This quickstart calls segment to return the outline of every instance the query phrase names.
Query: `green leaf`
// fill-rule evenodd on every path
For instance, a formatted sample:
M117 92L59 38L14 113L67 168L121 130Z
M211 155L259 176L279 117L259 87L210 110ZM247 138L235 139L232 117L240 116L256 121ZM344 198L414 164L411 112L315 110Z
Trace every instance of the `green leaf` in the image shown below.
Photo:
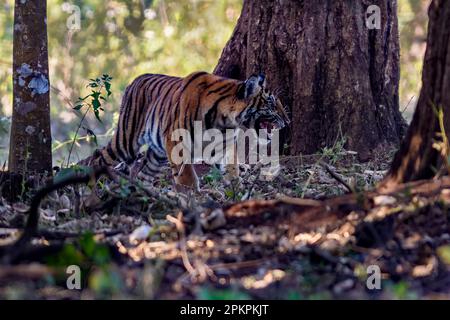
M108 97L112 94L110 88L111 88L111 84L109 82L105 82L105 88L107 92L108 96Z
M231 198L233 198L235 194L235 192L231 189L226 189L225 192L226 197Z
M94 114L96 118L99 122L102 122L101 118L100 120L99 111L98 110L94 110Z
M81 237L80 242L80 246L83 252L85 253L87 257L92 258L94 254L96 245L96 243L94 239L93 234L89 232L87 232Z
M90 96L95 99L98 99L100 95L100 92L92 90L91 92L92 92Z
M101 106L101 104L98 98L93 98L92 103L92 105L95 111L96 110Z

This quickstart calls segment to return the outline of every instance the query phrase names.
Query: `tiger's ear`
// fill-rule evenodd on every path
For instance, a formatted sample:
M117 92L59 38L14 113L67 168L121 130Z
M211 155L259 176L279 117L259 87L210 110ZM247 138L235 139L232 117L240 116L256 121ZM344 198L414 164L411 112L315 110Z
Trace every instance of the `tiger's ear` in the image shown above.
M238 98L244 99L248 99L253 97L257 95L259 92L265 88L265 76L264 74L261 74L257 75L253 75L248 78L243 84L238 92Z

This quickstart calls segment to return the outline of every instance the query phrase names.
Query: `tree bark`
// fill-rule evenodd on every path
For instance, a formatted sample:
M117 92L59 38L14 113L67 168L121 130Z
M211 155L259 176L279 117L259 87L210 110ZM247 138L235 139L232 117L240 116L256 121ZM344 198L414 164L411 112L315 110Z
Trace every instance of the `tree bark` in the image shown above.
M9 160L9 171L16 173L51 173L52 166L49 91L47 32L46 9L46 1L38 0L29 0L25 1L15 0L14 23L13 62L13 108Z
M346 148L358 151L361 160L367 160L374 148L383 143L398 144L403 134L404 123L399 110L398 94L399 72L399 45L396 0L334 0L303 1L291 0L244 0L242 12L232 36L225 48L214 72L219 75L240 79L244 79L254 72L265 72L270 88L278 93L284 104L290 107L292 115L291 154L316 152L319 148L332 145L341 134L347 138ZM366 26L367 8L371 5L376 5L381 9L380 29L371 29Z
M434 108L442 108L443 114L443 121L447 138L447 143L450 136L450 2L443 0L434 0L429 9L429 21L427 45L422 76L422 88L414 116L405 139L395 157L391 167L390 171L379 187L389 187L400 183L429 178L433 177L446 161L450 161L450 159L445 159L449 152L447 144L447 155L432 145L436 142L441 145L445 143L439 123L439 119L435 112Z

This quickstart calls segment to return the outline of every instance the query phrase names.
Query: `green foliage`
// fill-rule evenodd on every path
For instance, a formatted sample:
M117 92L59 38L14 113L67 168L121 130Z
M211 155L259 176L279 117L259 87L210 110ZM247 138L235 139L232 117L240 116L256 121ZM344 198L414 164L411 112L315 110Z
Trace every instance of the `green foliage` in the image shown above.
M198 299L205 300L249 300L250 298L246 293L232 289L221 290L206 288L201 288L201 289L198 294Z
M67 179L74 176L81 174L89 174L92 172L92 168L86 166L74 165L72 167L66 168L61 169L55 176L54 178L54 182L57 183Z
M129 181L121 177L120 180L120 195L122 198L126 198L130 196L132 193L132 187L129 182Z
M226 188L224 192L226 197L230 200L233 201L240 201L242 198L244 194L241 192L239 190L237 185L236 185L229 188Z
M107 299L116 294L120 293L124 288L123 280L120 274L116 268L110 267L106 268L95 269L91 274L88 282L89 288L95 292L97 297Z
M120 291L122 287L122 280L120 276L113 266L109 249L106 245L95 242L93 234L88 232L83 235L74 243L65 244L60 252L47 258L47 263L52 266L64 269L71 265L75 265L79 266L82 272L82 279L87 279L84 284L94 291L97 296L102 298L110 297L111 295Z
M83 270L88 270L93 266L107 266L111 261L110 253L108 247L95 241L93 234L88 232L81 236L76 243L72 243L66 244L60 252L48 258L47 261L49 265L61 267L66 267L70 265L79 265Z
M96 135L93 130L92 130L87 127L83 126L84 121L90 110L94 113L96 119L100 122L102 122L100 115L100 111L104 112L102 101L106 102L111 95L111 84L112 78L107 74L103 74L102 76L95 79L91 79L87 86L89 88L91 88L91 93L83 97L79 97L77 102L73 109L79 111L83 110L84 112L77 128L73 137L68 156L67 162L67 166L69 166L71 154L72 154L73 148L77 140L79 131L82 126L87 131L87 135L93 137L95 143L97 146L97 139Z
M104 112L104 108L102 106L102 101L107 101L107 97L108 99L112 93L111 90L111 82L112 78L107 74L103 74L102 77L94 79L90 79L90 83L86 86L92 89L90 94L84 97L79 97L78 100L73 108L75 110L80 110L84 108L92 110L96 118L100 122L102 122L100 115L100 111Z
M330 164L334 164L339 161L342 157L345 151L344 147L346 143L346 139L345 137L341 135L341 138L336 140L332 147L325 147L321 149L321 157L326 158Z
M209 172L205 175L203 177L204 182L208 184L212 184L221 181L223 178L222 172L217 167L213 166L212 166Z
M387 291L392 293L394 299L401 300L413 300L417 299L417 293L412 290L409 286L407 282L403 281L400 281L396 283L387 283Z

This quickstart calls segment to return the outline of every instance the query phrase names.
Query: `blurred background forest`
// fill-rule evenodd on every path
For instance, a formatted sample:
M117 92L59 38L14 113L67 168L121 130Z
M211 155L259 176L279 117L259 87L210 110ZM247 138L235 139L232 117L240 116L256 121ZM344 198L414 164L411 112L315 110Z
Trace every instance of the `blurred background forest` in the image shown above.
M107 73L113 77L112 86L113 95L106 107L101 123L89 118L87 127L95 131L99 144L104 144L111 134L117 118L122 93L129 82L141 73L160 73L182 76L196 70L213 71L222 50L232 32L240 13L242 0L76 0L69 2L61 0L48 0L49 61L50 65L52 127L54 158L54 165L60 165L67 153L82 115L72 108L76 100L87 92L88 79ZM398 9L401 43L401 62L400 107L405 118L410 119L420 90L422 62L425 49L428 0L398 0ZM2 1L0 9L0 162L7 161L10 116L12 103L12 55L14 0ZM88 154L95 146L94 139L84 140L85 130L80 133L81 139L71 159L76 160ZM71 4L81 8L81 29L69 31L67 22L71 15Z

